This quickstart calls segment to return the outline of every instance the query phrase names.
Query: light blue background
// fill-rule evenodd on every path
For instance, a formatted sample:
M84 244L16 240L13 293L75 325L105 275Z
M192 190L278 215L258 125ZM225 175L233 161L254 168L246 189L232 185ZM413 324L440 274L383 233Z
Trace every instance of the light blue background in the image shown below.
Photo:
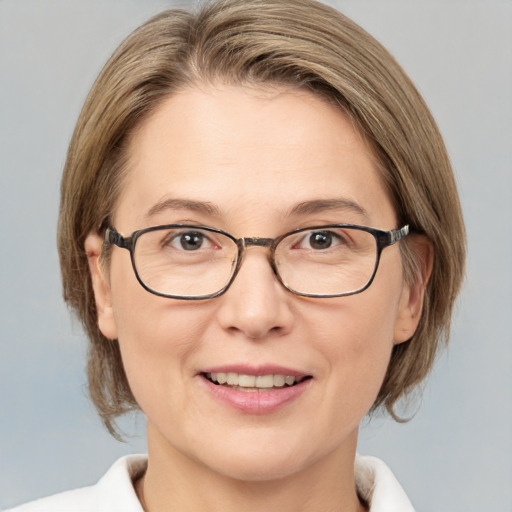
M458 306L450 351L442 357L426 387L421 408L412 422L400 426L387 419L374 419L361 433L360 452L381 456L392 468L420 512L512 511L512 337L509 323L512 315L512 127L512 1L400 0L334 0L329 2L356 20L392 51L422 91L441 127L457 173L469 237L469 262L466 286ZM55 243L59 180L69 138L84 97L105 60L129 30L173 2L160 0L0 0L0 389L0 508L10 506L39 496L95 482L119 455L145 450L143 419L130 417L122 425L132 435L126 444L117 443L104 431L86 397L84 367L86 344L79 325L71 320L60 296L60 280Z

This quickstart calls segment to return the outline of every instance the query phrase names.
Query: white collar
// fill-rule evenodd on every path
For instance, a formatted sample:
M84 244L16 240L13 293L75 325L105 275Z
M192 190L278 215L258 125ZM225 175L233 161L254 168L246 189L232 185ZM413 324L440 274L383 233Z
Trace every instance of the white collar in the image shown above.
M355 474L356 486L362 498L366 500L370 505L370 512L414 512L414 509L402 488L391 471L384 462L375 457L367 456L357 456L355 462Z
M76 512L144 512L133 487L134 480L143 474L147 466L147 455L129 455L117 460L95 486L87 487L61 493L26 504L12 510L11 512L68 512L72 510ZM359 493L370 505L370 512L414 512L413 507L390 470L383 462L376 458L365 456L357 456L355 463L355 475L356 485Z
M387 465L378 458L369 456L357 456L355 463L355 473L356 485L360 494L370 505L370 512L414 512L414 509L404 491ZM104 497L105 501L112 499L112 487L121 485L120 479L124 480L124 486L130 487L130 491L125 494L138 501L133 490L132 481L145 470L147 463L147 456L135 455L121 458L103 478L98 485L105 485L105 492ZM133 507L129 509L122 508L131 512L142 512L141 508ZM117 485L113 482L114 478L118 481ZM116 502L119 507L118 496ZM109 480L112 475L112 481Z

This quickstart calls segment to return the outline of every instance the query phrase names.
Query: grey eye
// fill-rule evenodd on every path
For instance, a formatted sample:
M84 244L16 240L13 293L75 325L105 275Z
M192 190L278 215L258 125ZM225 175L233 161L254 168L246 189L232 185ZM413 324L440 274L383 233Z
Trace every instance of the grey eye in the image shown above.
M195 251L200 249L204 246L205 236L200 232L196 232L193 231L189 232L182 233L176 236L170 241L170 245L178 249L182 249L186 251Z
M333 234L328 231L320 231L318 232L314 232L310 234L309 239L309 244L312 249L320 250L330 248L333 242Z

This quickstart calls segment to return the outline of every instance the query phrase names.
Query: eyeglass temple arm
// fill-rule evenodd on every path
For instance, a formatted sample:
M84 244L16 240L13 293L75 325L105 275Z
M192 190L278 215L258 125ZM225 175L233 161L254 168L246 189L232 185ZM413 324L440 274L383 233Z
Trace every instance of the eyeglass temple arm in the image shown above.
M125 248L130 249L132 240L131 237L126 238L112 228L107 228L105 235L105 243L111 245L115 245L121 248Z
M406 225L401 228L388 231L388 245L392 245L399 241L403 239L409 234L410 230L409 225Z

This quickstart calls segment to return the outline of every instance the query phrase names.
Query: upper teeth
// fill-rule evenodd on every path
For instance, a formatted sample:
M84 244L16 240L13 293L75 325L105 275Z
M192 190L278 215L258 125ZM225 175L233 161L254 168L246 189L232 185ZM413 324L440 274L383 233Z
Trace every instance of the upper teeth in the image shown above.
M262 375L258 376L234 373L228 372L230 373L217 372L219 373L207 373L206 376L213 381L222 384L226 384L231 386L235 386L249 388L262 388L283 387L285 384L290 386L300 381L300 378L294 376L276 375Z

